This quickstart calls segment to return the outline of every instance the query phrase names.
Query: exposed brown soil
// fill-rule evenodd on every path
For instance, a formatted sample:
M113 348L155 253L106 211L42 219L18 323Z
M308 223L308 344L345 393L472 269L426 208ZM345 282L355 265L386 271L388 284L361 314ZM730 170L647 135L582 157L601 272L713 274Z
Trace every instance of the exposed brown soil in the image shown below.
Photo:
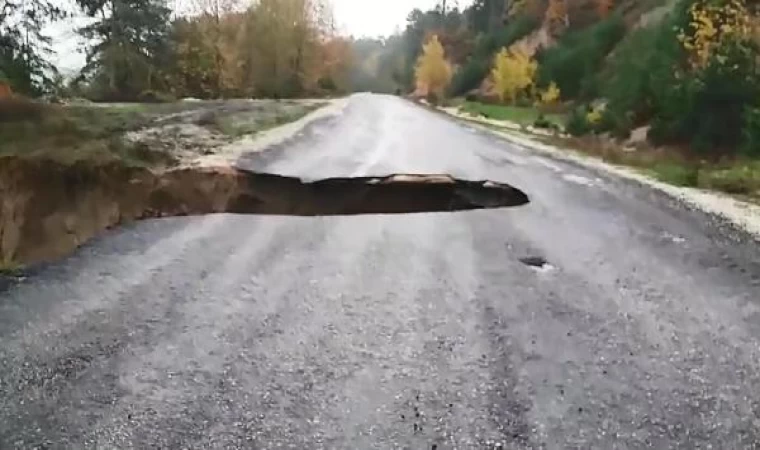
M303 216L412 213L419 212L450 211L517 206L528 203L527 195L515 188L501 183L464 181L447 176L399 175L386 177L342 178L305 182L297 178L250 172L228 167L184 168L161 172L125 166L119 162L105 163L79 162L67 165L52 160L3 157L0 163L0 264L34 263L62 257L102 231L125 222L147 218L222 213L291 215Z

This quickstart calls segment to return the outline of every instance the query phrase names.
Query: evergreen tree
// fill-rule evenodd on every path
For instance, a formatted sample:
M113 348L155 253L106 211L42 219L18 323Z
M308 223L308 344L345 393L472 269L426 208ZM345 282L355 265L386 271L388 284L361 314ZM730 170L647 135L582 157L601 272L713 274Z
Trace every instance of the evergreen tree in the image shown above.
M161 79L160 62L168 54L170 11L164 0L78 0L79 4L88 16L99 20L80 29L80 34L93 43L87 50L87 63L83 71L83 75L92 77L93 86L99 89L102 97L112 99L134 99L144 91L153 90Z
M55 67L50 63L48 58L52 52L50 38L43 33L44 26L50 22L64 17L64 12L50 1L44 0L4 0L0 5L0 71L15 90L28 95L39 95L48 89L56 72Z

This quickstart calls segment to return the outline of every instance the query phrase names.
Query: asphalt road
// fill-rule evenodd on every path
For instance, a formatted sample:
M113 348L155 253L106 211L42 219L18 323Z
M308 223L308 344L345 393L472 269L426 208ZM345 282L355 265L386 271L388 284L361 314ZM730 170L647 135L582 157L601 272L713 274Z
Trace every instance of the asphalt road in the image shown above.
M693 211L646 187L541 156L393 97L355 96L341 115L322 119L282 146L241 159L240 166L309 178L413 172L443 172L470 179L488 178L513 184L530 194L532 203L522 208L446 214L328 218L221 216L143 222L106 234L64 261L40 268L23 280L0 287L0 448L292 448L296 449L693 448L760 448L760 251L758 243L702 213ZM530 257L548 262L541 269L522 262Z

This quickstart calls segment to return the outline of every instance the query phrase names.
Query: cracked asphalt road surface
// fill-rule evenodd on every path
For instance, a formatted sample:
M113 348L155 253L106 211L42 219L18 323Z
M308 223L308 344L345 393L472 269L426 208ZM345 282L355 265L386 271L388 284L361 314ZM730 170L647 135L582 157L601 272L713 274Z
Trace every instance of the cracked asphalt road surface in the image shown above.
M760 438L760 254L757 241L643 186L541 156L394 97L354 95L341 115L320 119L284 145L239 160L242 167L307 178L442 172L469 179L491 179L512 184L529 193L532 203L521 208L447 214L313 218L236 216L228 215L147 221L110 232L63 261L37 269L23 280L4 284L0 293L0 448L225 448L364 449L757 448Z

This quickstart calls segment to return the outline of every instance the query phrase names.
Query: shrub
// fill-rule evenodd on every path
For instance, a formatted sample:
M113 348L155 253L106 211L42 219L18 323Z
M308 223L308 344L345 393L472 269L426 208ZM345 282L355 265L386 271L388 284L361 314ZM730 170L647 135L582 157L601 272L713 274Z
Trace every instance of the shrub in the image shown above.
M593 107L587 112L586 116L586 120L589 125L594 128L598 127L602 121L604 110L600 107Z
M538 117L533 124L534 128L551 130L557 132L561 131L561 127L557 124L547 119L545 115L542 112Z
M36 121L42 119L47 110L45 105L25 98L20 96L15 96L0 99L0 122Z
M566 129L568 133L574 136L580 136L588 134L592 131L592 126L588 123L587 118L588 112L586 107L578 107L571 112L568 118Z
M137 101L143 103L171 103L177 100L170 94L165 93L151 90L147 90L140 93L137 98Z
M489 59L474 56L453 75L450 90L451 95L457 96L478 88L489 72L490 64Z
M630 137L633 124L630 113L626 112L620 113L609 108L605 109L597 128L599 131L606 132L610 132L615 138L622 139L627 139Z
M742 151L749 156L756 157L760 157L760 108L747 108L744 114L744 121L742 133L743 137Z
M707 171L700 172L699 181L699 186L707 188L714 189L734 194L749 194L760 193L760 166L747 164L743 165L740 164L734 167L717 170Z
M429 104L435 106L439 105L441 99L440 98L438 94L432 91L427 94L426 99Z
M695 187L699 185L700 172L698 167L687 166L679 164L669 163L659 163L654 166L653 171L660 180L679 186Z
M742 136L742 130L746 124L746 110L757 106L760 95L760 82L758 78L753 54L745 51L738 47L720 59L713 59L705 69L684 74L668 89L663 89L655 100L656 109L653 124L653 136L662 143L689 143L694 150L700 152L726 152L738 148L746 138Z

